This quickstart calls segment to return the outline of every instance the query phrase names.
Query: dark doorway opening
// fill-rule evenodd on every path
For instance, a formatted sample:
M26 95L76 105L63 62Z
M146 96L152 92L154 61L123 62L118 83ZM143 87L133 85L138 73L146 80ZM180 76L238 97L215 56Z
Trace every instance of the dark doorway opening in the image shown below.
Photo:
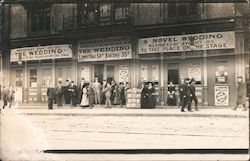
M173 81L174 84L179 84L179 69L169 69L168 72L168 83L171 81Z
M102 83L103 79L104 65L102 64L97 64L95 65L94 66L94 77L97 77L100 83Z

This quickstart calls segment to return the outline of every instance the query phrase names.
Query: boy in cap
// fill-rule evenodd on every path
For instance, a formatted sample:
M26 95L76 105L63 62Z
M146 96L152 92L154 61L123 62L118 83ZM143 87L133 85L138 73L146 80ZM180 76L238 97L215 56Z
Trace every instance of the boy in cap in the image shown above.
M198 102L198 100L196 96L196 87L194 85L196 82L194 78L192 78L190 83L190 87L191 95L190 105L191 105L193 100L195 103L195 110L198 111L198 106L197 108Z

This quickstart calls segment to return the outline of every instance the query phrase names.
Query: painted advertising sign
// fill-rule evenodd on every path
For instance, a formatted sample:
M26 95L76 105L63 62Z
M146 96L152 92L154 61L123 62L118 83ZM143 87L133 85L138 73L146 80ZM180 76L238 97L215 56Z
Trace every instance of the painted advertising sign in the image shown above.
M72 58L72 51L69 45L65 44L63 45L57 45L45 46L33 47L29 47L21 48L11 49L11 53L10 60L12 62L23 61L38 60L53 59Z
M196 82L197 81L201 81L201 68L200 64L199 64L191 63L193 64L189 64L188 70L188 74L189 78L194 78Z
M128 37L111 37L109 38L95 39L78 41L78 60L79 62L88 61L101 61L112 60L131 59L132 57L132 46Z
M84 67L81 67L81 77L84 78L85 81L90 81L90 68L86 66L82 66Z
M139 54L155 53L164 52L175 52L192 51L203 50L224 49L231 49L235 48L235 32L231 31L227 32L222 32L204 33L194 34L184 35L170 36L154 37L139 39Z
M214 90L215 102L215 106L228 106L229 104L229 87L227 86L214 86Z
M127 65L122 65L121 67L120 65L119 76L119 82L129 82L129 77L128 70L129 72L128 67Z

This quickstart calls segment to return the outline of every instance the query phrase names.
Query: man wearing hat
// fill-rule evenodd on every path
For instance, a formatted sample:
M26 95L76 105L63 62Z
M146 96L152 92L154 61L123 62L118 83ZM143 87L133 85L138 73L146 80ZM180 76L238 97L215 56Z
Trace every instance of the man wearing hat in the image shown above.
M198 106L197 108L198 102L198 100L196 96L196 87L194 85L196 82L194 78L192 78L190 84L191 98L190 104L191 106L193 100L195 103L195 110L198 111Z
M242 107L243 105L243 110L246 111L247 109L246 105L245 104L245 97L244 99L245 89L246 87L244 82L243 81L243 77L241 76L237 78L238 83L237 90L237 99L236 106L232 109L235 110L241 105Z
M180 80L179 87L178 85L179 95L179 101L180 101L178 105L178 107L182 107L183 101L183 94L184 96L183 90L185 85L184 81L184 77L181 77Z
M187 107L188 109L188 111L192 112L191 107L191 101L190 97L191 93L190 86L189 87L190 80L189 78L185 78L185 83L183 89L183 102L181 110L181 112L185 112L184 108Z

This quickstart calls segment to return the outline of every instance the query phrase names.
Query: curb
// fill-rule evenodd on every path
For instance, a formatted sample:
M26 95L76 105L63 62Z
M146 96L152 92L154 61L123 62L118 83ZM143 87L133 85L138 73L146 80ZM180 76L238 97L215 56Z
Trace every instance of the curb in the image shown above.
M232 118L248 118L247 116L234 114L204 114L186 113L147 113L74 113L70 112L66 113L55 112L51 111L52 112L28 112L20 113L18 114L25 115L52 115L71 116L106 116L125 117L215 117Z

